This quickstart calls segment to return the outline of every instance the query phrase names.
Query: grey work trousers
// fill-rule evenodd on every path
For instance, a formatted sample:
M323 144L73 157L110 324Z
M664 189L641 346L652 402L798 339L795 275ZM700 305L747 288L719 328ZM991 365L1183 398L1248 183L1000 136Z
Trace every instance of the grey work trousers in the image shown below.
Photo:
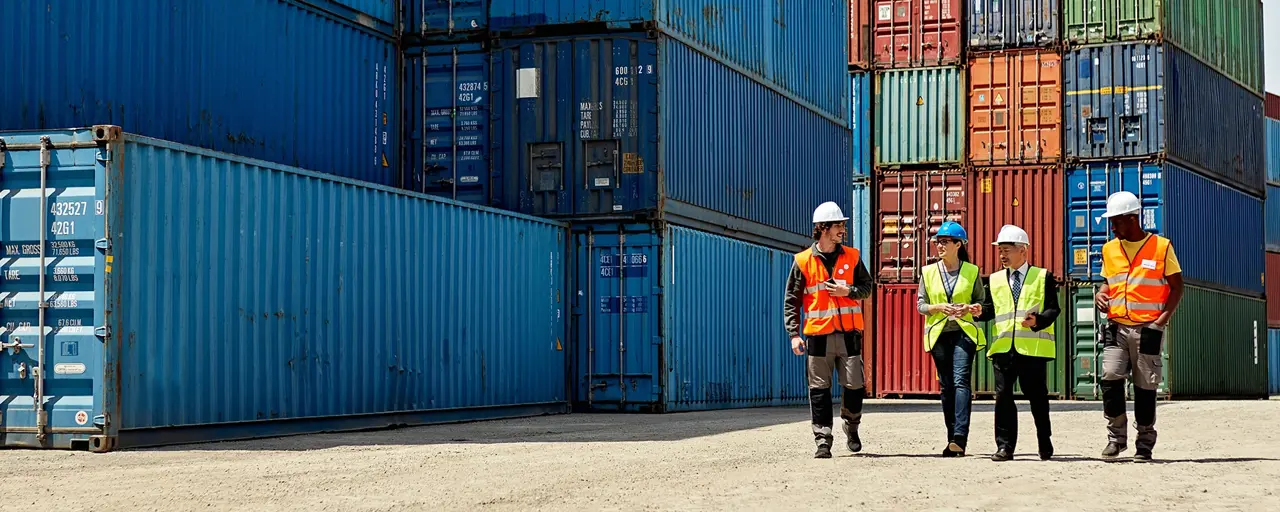
M833 372L837 377L839 384L844 388L841 403L841 417L852 431L856 432L861 420L865 383L863 370L862 345L862 332L849 332L811 338L807 342L807 381L809 390L813 433L820 444L832 437L832 398Z
M1150 451L1156 445L1157 433L1155 428L1156 412L1156 391L1162 380L1163 362L1160 355L1165 331L1150 324L1134 326L1110 322L1103 332L1102 380L1101 384L1109 441L1123 445L1127 443L1127 429L1128 421L1125 404L1125 378L1132 378L1135 390L1134 404L1135 424L1137 433L1136 448L1141 451Z

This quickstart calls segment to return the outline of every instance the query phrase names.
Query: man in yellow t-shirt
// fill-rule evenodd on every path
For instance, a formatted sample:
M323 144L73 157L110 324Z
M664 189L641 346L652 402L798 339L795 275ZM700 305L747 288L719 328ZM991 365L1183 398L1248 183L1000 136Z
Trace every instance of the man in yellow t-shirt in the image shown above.
M1117 192L1108 198L1106 214L1116 238L1103 246L1103 276L1107 280L1096 294L1097 308L1106 313L1109 321L1103 332L1102 378L1100 382L1108 428L1109 443L1102 453L1103 457L1115 457L1127 449L1127 416L1125 410L1125 379L1131 377L1134 385L1134 410L1137 434L1134 462L1150 462L1157 435L1155 430L1156 392L1162 378L1161 348L1165 329L1182 296L1183 284L1181 269L1169 239L1143 231L1138 215L1142 209L1139 199L1130 192Z

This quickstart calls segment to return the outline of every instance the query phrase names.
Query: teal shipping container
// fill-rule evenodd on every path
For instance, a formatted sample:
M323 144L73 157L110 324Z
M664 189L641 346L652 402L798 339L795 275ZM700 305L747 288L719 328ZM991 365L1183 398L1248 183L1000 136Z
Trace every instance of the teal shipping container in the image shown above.
M568 412L564 308L566 225L128 134L110 125L90 129L0 133L0 309L3 385L0 389L2 446L93 450ZM520 254L493 268L464 270L477 264L476 254Z
M875 129L872 123L872 115L874 102L872 72L855 72L850 74L850 100L849 127L851 133L852 151L852 168L854 176L868 176L873 174L874 162L872 158L873 133Z
M1273 396L1280 395L1280 329L1268 329L1268 368L1269 394Z
M965 137L967 126L963 119L966 95L964 75L960 67L935 67L877 72L875 88L876 100L875 160L879 167L901 167L940 164L960 164L965 156Z

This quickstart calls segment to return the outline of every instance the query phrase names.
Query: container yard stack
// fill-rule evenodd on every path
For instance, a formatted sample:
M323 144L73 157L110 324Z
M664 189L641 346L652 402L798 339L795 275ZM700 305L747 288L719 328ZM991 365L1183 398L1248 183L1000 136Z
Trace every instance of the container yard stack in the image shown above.
M1280 395L1280 96L1266 92L1264 104L1266 139L1266 177L1267 181L1265 203L1266 289L1268 333L1267 342L1269 382L1268 390L1270 395Z
M571 224L572 330L568 342L575 403L588 410L668 411L807 403L803 358L792 356L781 317L784 285L794 253L811 244L813 207L834 200L852 219L849 244L866 243L854 203L866 209L866 187L854 188L854 175L868 173L869 148L851 138L851 130L867 133L869 120L853 119L854 112L865 113L870 79L849 74L859 52L851 50L850 3L789 2L774 9L721 9L690 0L660 0L655 2L478 0L445 2L412 0L405 3L406 32L406 180L419 190ZM725 298L707 303L707 294Z
M1096 335L1106 324L1089 306L1100 278L1102 245L1110 238L1108 222L1101 217L1108 194L1123 190L1135 193L1145 205L1141 216L1144 228L1172 239L1186 282L1186 293L1165 334L1162 395L1174 397L1253 397L1266 395L1267 364L1263 206L1266 180L1261 62L1261 4L1255 0L1220 0L1186 3L1142 0L1136 10L1097 10L1089 0L1063 0L1063 22L1067 47L1063 60L1063 150L1066 160L1066 267L1077 283L1072 293L1081 317L1076 317L1073 388L1078 398L1097 399L1099 353ZM1212 13L1241 12L1229 21Z

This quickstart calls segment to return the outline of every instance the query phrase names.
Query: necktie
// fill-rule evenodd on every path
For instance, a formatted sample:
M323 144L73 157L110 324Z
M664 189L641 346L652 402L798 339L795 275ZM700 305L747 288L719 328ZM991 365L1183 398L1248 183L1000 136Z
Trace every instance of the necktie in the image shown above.
M1012 290L1013 298L1016 306L1019 299L1022 285L1021 275L1020 271L1013 271Z

